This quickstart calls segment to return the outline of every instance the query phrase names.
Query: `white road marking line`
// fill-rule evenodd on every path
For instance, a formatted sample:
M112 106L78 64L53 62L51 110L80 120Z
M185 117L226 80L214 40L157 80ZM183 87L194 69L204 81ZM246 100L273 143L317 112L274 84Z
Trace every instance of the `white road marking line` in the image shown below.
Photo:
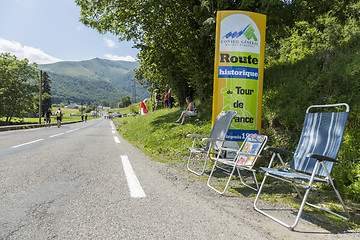
M63 134L65 133L58 133L60 134L56 134L49 137L50 138L58 136Z
M39 139L29 142L14 146L11 148L16 148L22 146L30 144L44 140L42 137L41 139Z
M116 143L120 143L120 142L119 138L115 136L114 139Z
M121 155L121 158L125 175L127 180L128 185L130 192L131 197L136 198L141 198L146 197L146 195L141 186L140 183L137 178L134 171L128 158L129 157L125 155Z
M115 134L115 132L116 131L112 130L112 133Z
M65 133L68 133L73 132L75 130L70 130Z

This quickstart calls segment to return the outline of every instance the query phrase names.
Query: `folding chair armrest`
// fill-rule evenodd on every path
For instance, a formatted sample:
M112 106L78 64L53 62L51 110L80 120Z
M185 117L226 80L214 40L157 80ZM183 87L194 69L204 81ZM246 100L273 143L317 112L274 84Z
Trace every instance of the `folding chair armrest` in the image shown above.
M208 137L203 135L197 134L188 134L187 137L200 138L201 138Z
M271 151L275 153L283 154L288 155L294 155L294 153L289 151L277 148L271 147L265 147L265 149L263 150Z
M222 139L213 138L205 137L207 138L203 138L202 141L211 142L215 142L220 141L224 142L226 140Z
M313 153L309 153L308 155L307 153L307 157L312 158L314 158L320 161L324 161L339 162L339 160L334 159L330 157L318 154Z

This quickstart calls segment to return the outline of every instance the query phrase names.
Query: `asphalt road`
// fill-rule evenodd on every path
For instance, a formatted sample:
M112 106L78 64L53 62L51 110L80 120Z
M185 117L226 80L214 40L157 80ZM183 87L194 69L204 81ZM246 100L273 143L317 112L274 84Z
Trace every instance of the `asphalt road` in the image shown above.
M298 231L292 232L268 219L253 210L251 201L245 198L221 196L208 189L205 182L199 181L190 174L154 161L127 142L116 132L109 120L100 119L80 123L48 128L0 132L0 239L287 239L291 238L298 239L352 239L360 235L346 234L335 235L304 221L300 222Z

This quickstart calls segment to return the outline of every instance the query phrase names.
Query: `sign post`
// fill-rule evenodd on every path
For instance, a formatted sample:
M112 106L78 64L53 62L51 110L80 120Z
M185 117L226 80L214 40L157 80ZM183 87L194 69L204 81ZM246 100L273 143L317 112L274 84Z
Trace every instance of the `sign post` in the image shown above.
M251 12L239 11L218 11L217 14L215 62L214 77L213 108L212 122L214 123L216 117L221 111L232 110L236 111L238 114L234 119L227 135L227 140L236 141L244 141L247 135L251 133L260 133L261 127L261 119L264 63L266 15Z
M41 124L42 112L42 87L43 73L40 69L39 90L39 124Z

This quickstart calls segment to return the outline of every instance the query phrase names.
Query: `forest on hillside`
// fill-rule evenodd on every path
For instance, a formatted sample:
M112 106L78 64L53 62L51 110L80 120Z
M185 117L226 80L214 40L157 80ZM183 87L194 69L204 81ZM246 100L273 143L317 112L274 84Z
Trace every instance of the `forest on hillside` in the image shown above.
M134 69L138 66L138 62L114 61L96 58L95 59L80 61L67 61L50 64L40 64L39 68L48 73L51 81L51 91L52 103L57 104L64 102L69 102L90 104L99 103L103 100L109 102L111 106L117 106L122 97L130 96L132 102L137 102L146 98L150 97L149 92L134 79ZM134 92L134 84L135 86L135 95Z
M359 41L360 37L360 3L356 0L271 0L144 0L118 0L75 0L81 8L81 20L85 25L97 29L100 33L109 32L118 35L120 40L133 40L139 50L140 67L136 71L136 78L151 90L159 87L161 91L172 87L178 100L190 95L202 101L211 103L212 95L215 43L216 11L221 10L240 10L261 13L267 16L264 86L263 101L263 117L262 124L263 132L269 136L269 145L294 151L300 135L306 109L309 105L345 102L350 105L350 113L344 140L339 157L341 163L335 166L334 175L340 181L341 191L348 199L360 200L360 139L359 135L360 83L358 78L360 69Z

